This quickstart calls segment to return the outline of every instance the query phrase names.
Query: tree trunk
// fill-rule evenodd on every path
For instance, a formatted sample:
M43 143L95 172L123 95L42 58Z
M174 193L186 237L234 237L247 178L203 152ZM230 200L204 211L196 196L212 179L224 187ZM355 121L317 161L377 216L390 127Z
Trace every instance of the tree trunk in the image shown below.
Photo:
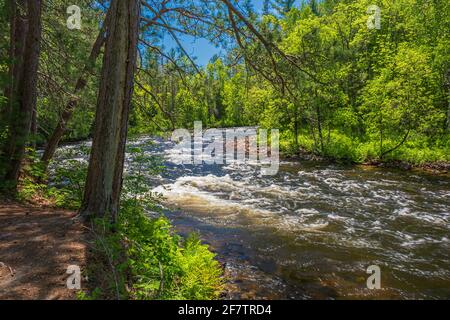
M450 68L447 68L443 75L441 76L443 77L442 92L443 96L447 99L442 103L447 103L447 111L446 120L444 124L444 129L446 133L450 133ZM443 108L445 108L445 105L443 105Z
M25 148L28 141L32 118L33 111L36 107L38 69L40 49L41 29L41 0L19 1L27 10L27 14L26 18L21 16L17 7L15 9L13 14L11 26L15 30L11 32L11 43L13 55L11 69L12 80L7 93L8 102L9 106L6 112L8 132L6 142L3 147L3 158L6 168L3 178L7 183L13 186L17 184L19 177L21 164L25 153Z
M73 93L73 96L64 108L57 125L48 140L41 160L46 166L53 157L56 150L60 142L66 131L67 125L71 118L74 111L78 104L79 99L76 97L86 86L87 82L86 78L89 73L94 68L95 64L105 40L106 25L108 25L109 13L108 13L102 28L93 46L87 63L75 86Z
M324 151L323 133L322 131L322 122L320 108L317 104L316 106L316 109L317 123L319 138L321 152L323 155Z
M450 132L450 100L448 103L447 118L447 131Z
M446 126L447 132L450 132L450 69L448 69L447 72L446 80L447 104L447 117Z
M8 98L7 103L1 114L2 124L6 131L11 123L11 117L14 109L14 105L17 101L13 98L17 96L18 86L23 70L23 56L25 48L26 35L28 27L26 17L21 15L17 5L16 1L9 1L7 10L9 15L10 25L10 42L9 55L10 61L8 77L9 78L9 82L4 91L4 96Z
M31 127L30 125L31 143L31 148L35 150L36 149L37 127L37 109L36 107L32 109Z
M299 132L299 121L298 108L296 102L294 105L295 110L294 111L294 138L295 148L296 152L298 152L299 146L298 136Z
M402 146L407 140L411 131L411 129L408 129L404 137L403 138L397 145L390 149L381 153L380 159L382 159L388 154L396 150Z
M383 123L383 119L382 110L380 110L379 124L380 128L380 133L379 148L380 158L381 160L383 156L383 152L384 136Z
M122 185L122 181L129 112L133 90L134 77L136 65L139 28L140 0L112 0L110 7L111 20L108 29L96 113L93 141L83 202L79 213L86 219L94 217L110 217L112 222L116 222L119 206L119 202Z

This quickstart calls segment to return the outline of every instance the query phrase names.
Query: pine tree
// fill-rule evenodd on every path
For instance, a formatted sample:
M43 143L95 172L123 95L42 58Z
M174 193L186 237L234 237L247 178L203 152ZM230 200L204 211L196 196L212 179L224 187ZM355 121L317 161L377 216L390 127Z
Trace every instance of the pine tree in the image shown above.
M271 5L271 1L269 0L264 0L263 7L263 14L266 15L270 14Z
M287 14L293 7L295 3L295 0L275 0L274 6L277 11L279 15L283 16Z
M38 71L42 25L41 13L42 5L41 0L30 0L26 1L10 1L10 57L11 63L9 72L10 84L5 91L5 95L8 101L7 105L1 116L8 129L7 134L0 151L3 168L0 173L0 181L4 182L8 187L15 187L18 181L27 143L29 143L30 130L32 126L33 113L36 108Z
M318 5L317 0L309 0L309 5L310 7L312 12L316 15L320 14L319 13L319 9Z
M122 186L122 182L129 113L133 91L137 57L137 48L139 32L140 0L113 0L109 8L111 17L109 23L102 69L96 114L92 147L84 197L80 212L85 218L107 216L114 222L117 217Z

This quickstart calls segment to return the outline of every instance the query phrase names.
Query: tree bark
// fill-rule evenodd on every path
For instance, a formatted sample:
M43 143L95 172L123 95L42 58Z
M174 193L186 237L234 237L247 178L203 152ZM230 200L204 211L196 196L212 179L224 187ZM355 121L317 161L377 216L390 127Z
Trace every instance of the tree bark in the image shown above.
M109 22L109 12L106 17L101 31L100 31L91 51L87 64L86 64L82 73L77 81L73 92L73 96L64 108L57 125L48 140L41 160L47 167L49 162L53 157L55 152L59 144L67 129L67 124L70 120L74 111L78 104L79 100L77 96L86 86L87 82L86 77L91 72L95 65L95 62L100 54L101 50L105 41L105 36L106 28Z
M14 98L18 90L18 86L23 69L23 56L25 48L26 35L28 27L26 17L21 15L16 1L9 1L7 10L9 15L10 25L10 40L9 55L10 61L8 77L9 78L9 82L4 92L4 96L8 99L6 106L2 111L1 117L3 121L3 124L6 128L10 125L14 102L16 102ZM21 5L25 5L22 1Z
M112 0L109 8L111 17L107 35L96 113L93 141L83 202L79 213L86 219L94 217L109 217L114 224L116 220L119 207L119 203L122 186L122 179L128 124L128 119L133 89L137 55L137 47L139 31L140 0Z
M323 155L324 149L323 135L322 126L322 119L319 105L316 104L316 111L317 123L318 131L320 146L320 151Z
M294 102L294 140L296 151L297 152L298 152L299 144L298 138L299 130L299 113L298 106L297 102Z
M447 132L450 132L450 100L448 103L447 118ZM449 95L450 97L450 94Z
M403 138L397 145L390 149L381 153L380 159L382 159L388 154L396 150L402 146L407 140L410 134L411 130L412 129L408 129L404 137Z
M31 141L31 148L35 150L36 148L37 129L38 124L37 123L38 119L37 118L37 109L35 106L32 111L31 123L30 127Z
M14 11L10 26L15 29L11 31L12 38L10 39L12 48L10 52L13 53L10 75L12 75L11 83L7 91L8 107L6 112L7 126L8 130L6 142L2 147L3 159L6 169L4 173L3 178L7 183L13 186L17 185L19 177L21 165L25 152L25 148L28 141L32 118L33 111L36 107L37 93L37 84L41 34L41 0L18 1L27 11L26 17L21 16L17 3L12 4Z

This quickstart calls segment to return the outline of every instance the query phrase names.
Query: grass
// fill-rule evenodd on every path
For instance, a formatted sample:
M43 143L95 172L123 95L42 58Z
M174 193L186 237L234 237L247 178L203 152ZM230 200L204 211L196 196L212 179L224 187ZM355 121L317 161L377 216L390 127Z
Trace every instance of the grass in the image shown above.
M379 141L361 141L350 137L336 131L331 131L330 136L325 139L324 148L321 152L315 143L313 138L306 132L299 134L298 139L298 147L295 146L293 136L288 134L282 134L280 138L280 148L283 153L289 155L296 154L301 150L338 161L355 163L378 162L405 162L415 166L419 166L431 163L450 163L450 139L444 139L444 142L430 146L427 142L413 136L400 147L387 155L380 159ZM396 141L384 140L384 150L396 145Z

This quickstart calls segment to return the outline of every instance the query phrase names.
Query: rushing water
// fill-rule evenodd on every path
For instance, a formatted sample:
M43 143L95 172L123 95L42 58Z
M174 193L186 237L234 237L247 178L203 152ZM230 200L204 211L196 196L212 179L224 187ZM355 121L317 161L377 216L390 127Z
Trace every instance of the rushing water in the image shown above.
M176 165L178 155L173 152L173 143L146 138L130 142L135 145L146 145L147 140L154 140L154 144L145 148L147 154L164 156L166 169L159 177L148 177L149 190L164 196L163 204L169 217L182 235L196 230L218 255L219 260L224 262L229 281L227 298L290 299L351 299L374 298L400 299L417 298L450 298L450 178L446 176L433 176L421 173L311 162L282 162L277 176L262 176L254 166L233 164L223 165ZM374 264L381 268L381 290L370 290L366 288L367 268Z

